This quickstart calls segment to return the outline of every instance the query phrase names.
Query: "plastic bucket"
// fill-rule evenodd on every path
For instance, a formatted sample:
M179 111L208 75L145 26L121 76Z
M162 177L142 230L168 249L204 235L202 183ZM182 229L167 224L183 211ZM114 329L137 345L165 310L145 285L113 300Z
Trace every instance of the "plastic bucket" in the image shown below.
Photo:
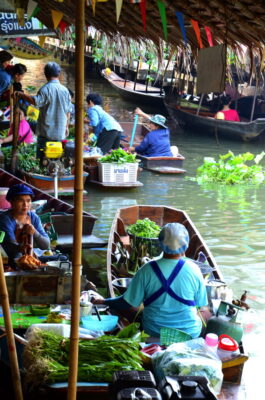
M118 323L118 316L112 315L101 315L101 320L99 320L97 316L92 315L88 315L90 316L82 317L81 319L83 327L89 330L98 331L102 331L107 332L111 331L115 329Z
M164 327L160 329L160 344L163 345L168 346L173 343L184 342L192 339L192 337L188 334L178 329Z
M113 287L118 290L119 293L122 294L126 291L132 279L133 278L116 278L118 279L114 279L112 282Z

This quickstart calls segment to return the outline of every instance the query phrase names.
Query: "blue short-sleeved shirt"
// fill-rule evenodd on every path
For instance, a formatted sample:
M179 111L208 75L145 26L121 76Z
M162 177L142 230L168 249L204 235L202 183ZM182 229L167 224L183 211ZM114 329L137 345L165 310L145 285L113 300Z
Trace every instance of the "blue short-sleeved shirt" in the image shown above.
M0 231L4 231L5 233L4 241L3 241L2 245L8 256L11 257L15 255L9 253L8 246L9 243L17 243L15 235L16 225L17 225L16 221L12 215L11 209L0 213ZM30 218L32 224L38 233L42 235L43 237L48 238L48 236L43 227L40 220L39 216L35 213L31 211L28 214Z
M153 336L160 336L160 327L176 328L184 331L189 334L194 338L200 335L202 325L195 306L188 306L176 300L166 293L164 293L152 303L144 308L142 321L145 332ZM181 270L173 282L171 287L176 294L181 297L188 300L194 300L197 307L208 305L206 289L203 281L203 277L198 266L189 259L184 258L185 263ZM124 300L134 307L138 307L149 297L161 287L161 283L153 271L150 263L147 263L136 273L127 290L123 296ZM156 261L166 279L168 279L178 261L177 260L162 258Z
M70 95L68 89L60 83L58 79L53 79L46 83L39 91L36 96L33 96L36 106L39 107L40 111L36 129L36 135L38 136L47 138L53 140L61 140L65 139L65 135L67 123L67 115L71 110L71 104L72 106Z
M3 67L0 67L0 97L4 91L7 90L11 83L12 78L10 74L8 72L7 73Z
M169 129L159 129L157 130L151 131L147 134L139 145L135 147L135 151L139 154L143 156L150 157L172 157L173 155L170 148L170 144Z
M90 121L90 127L91 125L94 129L94 133L95 133L97 137L103 129L106 129L107 131L114 130L121 132L123 131L122 127L120 125L111 115L104 111L102 107L98 105L93 106L87 109L87 115Z

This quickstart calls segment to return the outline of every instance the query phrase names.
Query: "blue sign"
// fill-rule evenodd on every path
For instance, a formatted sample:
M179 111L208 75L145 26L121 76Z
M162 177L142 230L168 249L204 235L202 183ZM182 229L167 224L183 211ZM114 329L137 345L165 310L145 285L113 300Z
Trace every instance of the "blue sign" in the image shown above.
M46 27L36 18L32 18L29 20L27 20L27 15L25 15L25 22L24 26L20 26L17 19L17 15L14 13L0 13L0 36L5 37L26 37L31 35L42 36L40 35L54 34L54 31Z

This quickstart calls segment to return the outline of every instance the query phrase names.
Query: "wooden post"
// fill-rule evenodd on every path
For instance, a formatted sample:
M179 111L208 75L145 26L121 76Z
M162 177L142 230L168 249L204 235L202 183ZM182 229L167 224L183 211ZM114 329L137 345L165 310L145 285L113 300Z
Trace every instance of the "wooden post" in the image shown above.
M253 100L251 111L250 122L254 121L253 120L254 113L255 109L256 101L258 86L259 80L257 74L256 76L256 82L254 95Z
M13 174L15 174L16 170L17 157L18 141L18 136L20 121L20 111L19 107L18 102L15 101L14 104L14 109L13 128L13 133L12 150L11 163L10 167L12 175Z
M137 63L137 68L135 77L134 86L133 90L135 91L136 87L138 74L139 68L139 63L140 65L139 59Z
M81 255L82 251L83 205L83 133L84 123L83 119L84 101L84 38L85 16L85 2L81 1L76 1L75 29L76 33L76 54L75 89L76 97L75 108L76 112L75 125L75 174L74 197L74 225L73 248L73 253L72 292L71 315L70 355L69 358L69 370L68 389L67 400L75 400L77 391L78 357L79 331L80 305L80 270L82 259Z
M199 115L199 113L202 103L204 95L202 92L200 99L196 114L197 115Z
M148 78L151 68L151 64L149 64L147 75L146 80L146 87L145 91L148 92L148 88L149 76Z
M129 62L127 68L125 72L124 87L125 89L127 81L128 71L130 67L130 63Z
M21 384L20 373L18 363L15 340L10 312L8 292L5 278L2 257L0 253L0 294L1 302L4 318L6 332L10 364L12 376L12 381L14 389L14 392L16 400L23 400L22 386Z

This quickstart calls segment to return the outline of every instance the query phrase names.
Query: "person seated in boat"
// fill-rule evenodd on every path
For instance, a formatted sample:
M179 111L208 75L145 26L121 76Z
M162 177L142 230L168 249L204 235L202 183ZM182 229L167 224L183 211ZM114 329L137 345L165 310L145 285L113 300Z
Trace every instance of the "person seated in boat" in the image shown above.
M192 260L185 257L185 252L189 245L189 235L187 230L184 225L177 223L168 223L161 230L159 237L159 241L163 251L162 257L146 264L139 269L130 283L125 293L121 296L115 298L101 299L92 299L93 304L104 304L118 310L125 310L131 307L139 307L143 302L144 306L142 317L142 326L145 332L151 336L160 337L160 328L165 327L179 329L189 334L194 338L199 336L202 328L202 324L197 312L197 307L202 307L208 305L206 289L203 277L199 268Z
M222 102L223 106L222 110L216 113L215 117L216 119L220 119L228 121L231 121L240 122L240 119L237 111L233 109L230 109L230 105L232 100L230 95L227 95L222 98Z
M50 241L47 234L43 228L39 217L36 213L31 211L31 205L34 194L31 188L23 184L17 184L10 187L6 196L6 200L11 203L11 208L5 211L0 214L0 231L5 231L5 236L1 245L9 258L12 265L14 259L28 253L32 250L32 245L28 243L33 242L33 247L39 248L33 250L40 253L50 248Z
M170 146L170 138L169 131L166 125L165 126L166 118L163 116L158 114L153 116L144 113L140 108L136 108L135 113L149 120L150 132L147 133L144 138L140 144L134 147L129 148L130 151L136 151L140 155L147 157L173 157L173 155Z
M33 143L35 139L34 136L33 132L29 124L25 118L25 114L21 107L19 111L20 115L20 120L18 134L18 144L22 144L23 143L28 144ZM13 134L14 124L11 124L8 134L5 138L0 138L0 145L2 145L7 146L12 144L13 138Z
M86 99L88 107L87 116L89 120L89 124L92 128L97 138L96 146L100 148L104 155L112 149L118 149L120 146L120 142L121 134L123 130L119 123L109 114L101 107L103 102L101 96L96 93L91 93L87 95Z

